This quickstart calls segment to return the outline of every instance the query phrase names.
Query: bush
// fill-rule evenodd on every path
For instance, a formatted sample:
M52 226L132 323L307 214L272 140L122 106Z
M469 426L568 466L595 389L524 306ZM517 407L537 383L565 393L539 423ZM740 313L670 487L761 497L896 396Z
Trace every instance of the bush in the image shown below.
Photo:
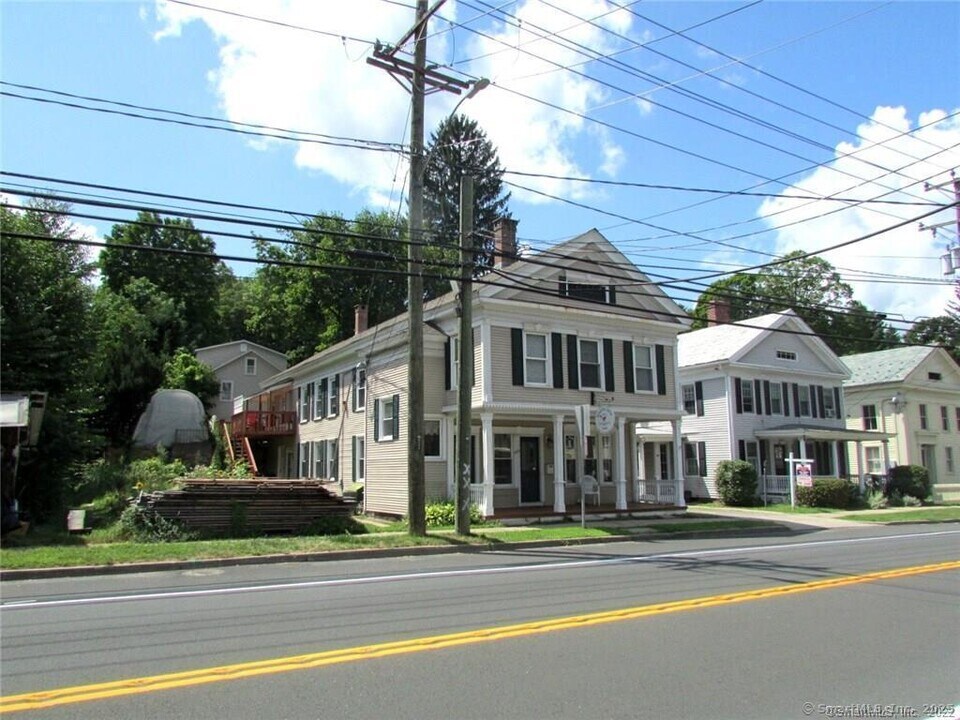
M931 492L931 484L928 470L922 466L914 465L895 466L891 471L884 492L889 496L894 492L898 492L901 497L910 495L921 500L929 499Z
M872 509L883 509L889 506L888 498L881 492L870 492L867 496L867 504Z
M903 506L908 507L918 507L923 505L923 502L919 499L913 496L905 495L902 500Z
M426 504L426 525L433 528L454 525L456 517L456 507L454 503L450 501L436 501ZM470 520L471 524L480 523L484 520L479 509L476 505L470 505Z
M304 532L307 535L356 535L365 534L369 531L363 524L357 521L353 517L347 516L332 515L318 518L312 522Z
M797 503L801 506L846 509L855 504L859 498L859 493L856 485L842 478L815 478L811 487L797 487Z
M182 462L177 460L168 463L158 456L132 462L127 469L126 476L127 488L131 491L151 492L170 489L174 488L177 480L186 474L186 468Z
M733 461L723 461L718 464L715 477L717 489L721 500L725 505L738 506L750 506L756 502L757 479L756 469L751 463L739 460Z
M181 541L193 539L193 535L186 532L178 523L168 520L137 505L130 505L122 513L119 523L121 536L125 539L140 542L168 542Z
M86 503L111 492L124 493L126 482L126 469L122 463L108 461L104 459L100 459L80 466L67 484L64 500L68 506L74 506Z

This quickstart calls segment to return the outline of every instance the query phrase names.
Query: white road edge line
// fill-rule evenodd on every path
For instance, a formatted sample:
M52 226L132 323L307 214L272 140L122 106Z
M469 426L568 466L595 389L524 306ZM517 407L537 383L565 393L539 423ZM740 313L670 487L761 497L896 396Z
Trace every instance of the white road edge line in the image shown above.
M7 611L73 606L211 596L219 596L282 590L300 590L399 581L521 572L565 570L585 567L646 562L688 557L705 557L746 552L762 552L837 545L895 541L960 534L960 530L950 530L863 538L852 538L705 550L696 550L671 553L561 562L547 562L523 565L399 574L258 585L239 587L149 593L43 601L13 601L0 603L0 608Z

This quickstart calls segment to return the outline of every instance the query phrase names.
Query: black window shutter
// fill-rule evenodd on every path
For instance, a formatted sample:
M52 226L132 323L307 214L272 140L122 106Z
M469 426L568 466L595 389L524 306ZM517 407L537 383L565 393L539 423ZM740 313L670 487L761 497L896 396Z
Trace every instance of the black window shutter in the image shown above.
M352 440L351 452L352 464L352 479L355 484L357 480L358 465L357 460L357 436L353 436L351 440Z
M761 408L762 394L762 385L760 380L756 379L754 382L755 411L755 413L759 415L763 415L763 408Z
M833 388L835 410L837 418L843 418L844 416L841 406L841 395L840 390L837 386Z
M815 418L819 417L818 405L817 400L817 386L811 385L809 388L811 411L811 416Z
M615 392L615 386L613 349L613 341L609 339L603 339L604 367L604 384L606 392Z
M706 442L697 442L698 460L698 466L699 474L702 478L707 476L706 449Z
M608 293L609 300L609 304L613 305L617 305L617 301L616 286L612 284L609 287L609 295Z
M696 414L698 416L704 416L703 384L701 381L695 381L695 388Z
M444 346L444 368L445 390L452 390L452 375L451 368L452 364L451 360L452 346L452 339L448 337Z
M379 443L380 435L380 421L379 423L381 401L378 399L374 401L374 440Z
M554 388L564 388L563 375L562 344L562 335L559 333L551 333L552 357L553 383Z
M658 395L667 395L666 378L665 355L665 350L663 344L656 344L655 348L657 387L657 391Z
M837 469L837 477L849 477L849 471L847 466L846 451L846 443L837 443L837 457L839 466Z
M576 335L567 335L568 378L568 384L571 389L579 389L578 362L578 348Z
M524 384L523 351L523 333L521 328L511 328L512 382L514 386L521 386Z
M392 436L394 440L399 439L399 431L400 425L399 421L400 411L399 394L394 394L393 399L394 410L393 421Z
M746 460L746 452L745 441L741 439L742 440L738 440L738 451L740 460Z
M796 417L800 417L800 406L798 385L793 382L792 386L794 406L794 414Z
M790 414L789 384L785 382L781 383L782 387L783 416L789 416Z
M635 393L635 378L634 365L633 346L632 341L623 341L624 370L625 374L625 389L627 393Z
M824 398L824 387L817 385L817 393L819 413L821 417L825 417Z
M765 471L767 462L767 445L766 441L759 441L760 467L760 471L762 475Z
M763 394L764 400L765 414L770 415L771 413L770 386L770 382L767 380L763 380Z
M736 410L737 414L742 414L743 410L742 393L742 386L740 378L735 378L734 381L735 388L735 392Z

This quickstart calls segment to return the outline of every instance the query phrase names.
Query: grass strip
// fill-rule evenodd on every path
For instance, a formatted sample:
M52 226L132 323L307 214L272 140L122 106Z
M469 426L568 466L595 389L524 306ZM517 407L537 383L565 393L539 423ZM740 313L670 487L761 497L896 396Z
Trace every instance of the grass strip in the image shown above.
M863 513L842 516L841 519L854 520L860 522L899 523L942 522L960 521L960 506L947 506L943 507L936 507L912 509L907 509L891 512Z

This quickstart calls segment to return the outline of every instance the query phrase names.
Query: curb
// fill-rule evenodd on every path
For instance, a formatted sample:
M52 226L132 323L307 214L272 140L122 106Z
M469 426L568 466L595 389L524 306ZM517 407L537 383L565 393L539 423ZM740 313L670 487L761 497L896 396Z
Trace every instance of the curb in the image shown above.
M675 539L716 539L737 536L743 537L766 536L812 532L822 528L799 527L785 524L767 527L666 533L651 532L642 534L561 540L537 540L512 543L491 543L476 545L462 545L420 546L333 551L193 560L164 561L115 565L0 570L0 581L12 581L102 576L266 564L352 560L498 551L504 552L549 547L566 547L623 542L661 541Z

